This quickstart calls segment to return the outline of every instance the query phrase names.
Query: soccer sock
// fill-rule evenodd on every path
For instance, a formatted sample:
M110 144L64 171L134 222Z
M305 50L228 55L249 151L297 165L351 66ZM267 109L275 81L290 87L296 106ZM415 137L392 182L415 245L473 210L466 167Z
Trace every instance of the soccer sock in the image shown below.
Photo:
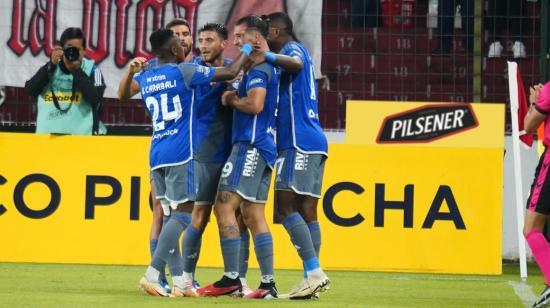
M156 250L158 243L158 239L151 239L150 242L150 250L151 258L153 258L155 250ZM164 265L160 271L160 275L159 279L162 281L163 279L164 281L166 280L165 273L165 268Z
M165 226L169 220L171 216L167 216L163 215L163 226Z
M196 261L198 258L200 248L200 244L202 233L191 225L186 230L185 234L182 241L182 256L184 264L183 271L189 273L194 273L195 269Z
M526 239L532 251L534 257L546 280L546 284L550 286L550 248L544 236L541 231L535 230L537 231L532 231L525 236Z
M260 268L261 274L261 283L268 283L273 282L273 276L274 272L273 265L273 246L272 235L268 232L257 234L254 238L254 246L257 259Z
M173 278L176 276L181 276L183 272L183 261L180 254L179 247L179 238L183 230L190 224L191 216L189 213L173 212L172 217L162 229L161 233L158 240L158 245L155 251L151 265L151 266L160 271L166 262L168 264L170 272Z
M152 258L153 256L155 251L158 244L158 239L151 239L150 242L150 254Z
M250 237L248 229L241 233L240 239L241 238L240 246L239 261L239 277L241 278L245 278L247 273L248 267L249 255Z
M307 225L309 229L312 241L317 257L319 258L321 242L321 233L320 226L318 221L313 221L307 224Z
M290 237L293 244L304 264L308 261L312 259L317 259L317 257L313 244L310 232L306 224L301 215L295 212L285 218L282 222ZM311 261L308 265L312 266L314 265ZM307 267L306 265L306 270L311 270ZM318 261L316 264L318 265Z
M231 279L237 278L239 273L239 253L241 238L240 237L220 239L222 253L224 264L224 275Z

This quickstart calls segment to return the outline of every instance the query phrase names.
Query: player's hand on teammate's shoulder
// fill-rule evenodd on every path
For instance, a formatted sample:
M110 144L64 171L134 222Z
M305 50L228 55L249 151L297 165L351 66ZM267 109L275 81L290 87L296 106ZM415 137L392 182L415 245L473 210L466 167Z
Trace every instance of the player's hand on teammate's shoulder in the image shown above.
M233 100L236 96L236 92L234 91L226 91L222 96L222 97L221 101L223 106L231 106L232 99Z
M128 73L131 74L135 74L141 71L147 64L147 59L146 59L143 57L136 57L130 61L128 68Z

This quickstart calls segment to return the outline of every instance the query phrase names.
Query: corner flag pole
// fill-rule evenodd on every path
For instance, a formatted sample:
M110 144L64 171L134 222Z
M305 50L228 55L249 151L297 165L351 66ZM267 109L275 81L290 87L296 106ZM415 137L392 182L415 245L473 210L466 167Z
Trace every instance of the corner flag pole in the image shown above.
M519 99L518 94L517 63L513 62L508 62L508 73L510 102L510 106L512 125L513 162L514 166L515 192L516 198L516 216L518 241L520 265L520 276L524 281L527 277L526 252L526 246L523 234L524 214L524 207L522 185L522 179L520 153L520 145L518 117Z

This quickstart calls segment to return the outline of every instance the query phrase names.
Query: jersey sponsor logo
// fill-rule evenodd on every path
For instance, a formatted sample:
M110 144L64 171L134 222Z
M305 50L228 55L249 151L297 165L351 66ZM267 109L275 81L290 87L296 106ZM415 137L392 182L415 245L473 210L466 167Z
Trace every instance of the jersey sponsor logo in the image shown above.
M164 75L156 75L146 78L146 79L149 84L151 82L162 81L166 80L166 76Z
M155 134L153 136L153 140L158 139L160 139L166 136L169 136L174 135L178 133L178 129L176 128L174 129L168 130L161 133Z
M71 102L79 104L81 100L81 97L80 92L75 93L74 97L72 97L72 92L54 92L55 96L58 102ZM53 103L53 97L50 92L43 95L45 103Z
M259 78L254 78L248 82L248 85L249 87L259 83L262 83L263 81L263 79Z
M246 177L253 177L255 174L256 169L258 162L259 153L257 149L255 148L246 151L246 156L243 170L242 175Z
M295 170L300 171L307 170L309 155L298 152L296 152L294 168Z
M473 110L469 104L439 104L435 105L431 104L393 115L387 116L384 120L379 131L377 139L377 143L426 143L477 127L478 122Z

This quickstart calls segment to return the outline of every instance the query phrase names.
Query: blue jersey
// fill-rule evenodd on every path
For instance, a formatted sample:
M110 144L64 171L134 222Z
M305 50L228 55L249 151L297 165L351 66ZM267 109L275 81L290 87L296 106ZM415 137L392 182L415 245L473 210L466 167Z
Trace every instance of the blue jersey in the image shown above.
M280 85L280 97L277 118L277 142L278 150L293 148L305 153L314 154L322 154L327 155L328 149L326 137L323 132L318 117L317 86L314 74L314 70L312 60L306 48L297 42L292 41L285 44L280 53L292 57L299 57L303 63L303 67L298 73L292 73L282 70Z
M177 165L185 163L192 159L193 136L193 113L195 101L194 87L205 84L208 86L216 69L187 63L175 64L170 63L153 67L134 75L134 79L139 83L141 95L145 105L150 113L153 126L153 133L150 152L150 166L152 170L163 167Z
M221 105L221 98L227 86L226 82L218 82L214 84L206 84L196 87L195 94L195 98L199 103L195 105L196 124L193 131L193 155L194 159L201 162L216 163L224 163L227 159L231 151L231 130L233 110L229 107ZM200 57L194 57L193 63L201 65L206 65ZM224 66L230 65L231 61L227 58L224 62Z
M266 95L263 109L259 114L255 115L247 114L235 109L233 115L233 132L232 142L248 142L257 148L264 159L273 167L276 159L277 151L274 138L275 130L275 114L278 102L278 89L279 77L276 68L270 64L265 62L252 68L248 73L244 75L239 85L238 92L239 97L246 97L249 90L258 87L266 88Z

